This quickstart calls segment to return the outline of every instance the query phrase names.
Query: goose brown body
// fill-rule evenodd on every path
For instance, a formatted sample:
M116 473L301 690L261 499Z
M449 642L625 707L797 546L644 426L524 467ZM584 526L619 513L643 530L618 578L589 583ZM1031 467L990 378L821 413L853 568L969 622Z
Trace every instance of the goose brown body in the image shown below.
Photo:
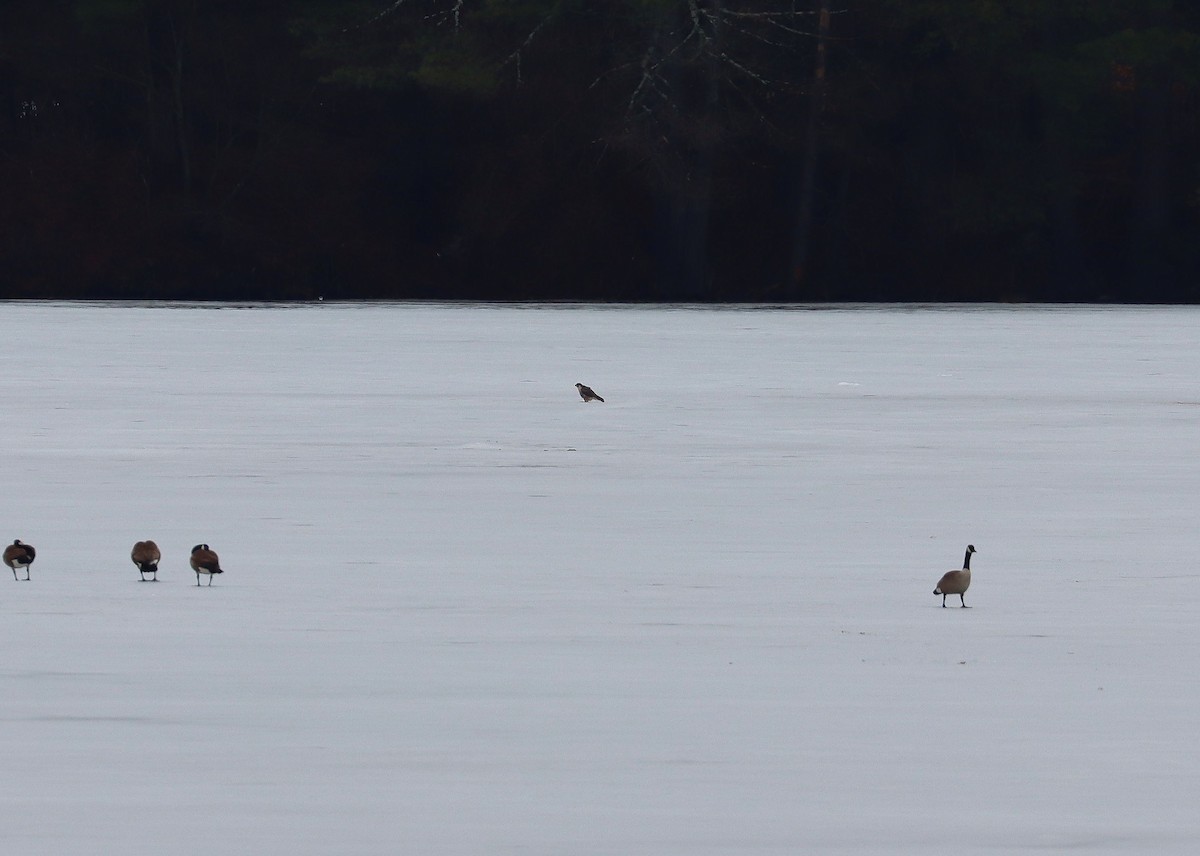
M219 559L215 551L211 550L207 544L199 544L192 549L190 563L197 576L197 585L200 586L200 575L205 574L209 576L209 587L212 583L212 575L224 573L219 564Z
M972 554L976 551L973 545L968 545L965 553L963 568L959 570L953 570L944 574L939 581L933 593L943 595L942 607L946 608L945 599L947 595L959 595L962 608L966 608L964 596L970 585L971 581L970 559Z
M3 562L13 570L15 580L19 579L16 572L20 568L24 568L26 575L25 580L30 580L29 568L36 556L36 551L32 546L22 543L18 538L3 551Z
M161 553L156 543L152 540L137 541L133 546L131 553L131 558L144 581L147 574L151 574L153 582L157 580L156 576L158 564L161 558Z

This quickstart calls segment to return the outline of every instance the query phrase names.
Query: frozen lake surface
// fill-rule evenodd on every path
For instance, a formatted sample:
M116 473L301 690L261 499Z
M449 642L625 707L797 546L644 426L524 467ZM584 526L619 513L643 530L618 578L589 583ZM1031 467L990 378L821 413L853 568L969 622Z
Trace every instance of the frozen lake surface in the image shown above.
M3 303L0 539L37 546L31 582L0 582L1 850L14 854L521 854L535 856L857 853L1195 853L1200 845L1197 520L1200 516L1200 311L1190 308L893 308L806 310L340 305L242 308ZM943 609L931 589L976 545L968 609ZM227 573L198 590L186 556L201 541L217 550ZM140 583L128 550L148 537L164 548L159 583ZM592 385L607 403L581 403L574 382Z

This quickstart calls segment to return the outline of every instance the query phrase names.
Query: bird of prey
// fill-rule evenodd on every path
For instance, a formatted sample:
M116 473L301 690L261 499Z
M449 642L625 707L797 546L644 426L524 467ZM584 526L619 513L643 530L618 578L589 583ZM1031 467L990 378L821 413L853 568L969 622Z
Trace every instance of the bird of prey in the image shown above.
M595 400L603 403L604 399L598 395L589 387L580 383L576 383L575 385L584 402L589 402Z

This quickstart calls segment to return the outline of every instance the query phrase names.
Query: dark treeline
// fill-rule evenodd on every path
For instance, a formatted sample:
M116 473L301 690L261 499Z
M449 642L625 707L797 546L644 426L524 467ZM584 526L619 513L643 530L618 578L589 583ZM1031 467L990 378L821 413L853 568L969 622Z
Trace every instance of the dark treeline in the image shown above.
M897 300L1200 301L1200 3L1158 0L314 0L10 0L0 5L0 297L219 299L408 298L754 301Z

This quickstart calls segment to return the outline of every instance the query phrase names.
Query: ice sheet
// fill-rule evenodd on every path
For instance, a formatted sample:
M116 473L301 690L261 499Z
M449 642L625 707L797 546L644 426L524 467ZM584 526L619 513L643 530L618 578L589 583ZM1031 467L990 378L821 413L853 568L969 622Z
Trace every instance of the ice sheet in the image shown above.
M1192 308L854 307L824 310L434 305L185 306L6 303L3 314L0 537L37 546L31 582L0 582L0 770L0 847L7 853L499 854L990 853L1193 853L1200 842L1197 658L1200 312ZM941 609L933 584L976 545L967 609ZM198 590L186 556L201 541L218 551L226 573ZM159 583L140 583L128 550L147 537L164 549ZM583 404L574 382L590 384L607 402Z

